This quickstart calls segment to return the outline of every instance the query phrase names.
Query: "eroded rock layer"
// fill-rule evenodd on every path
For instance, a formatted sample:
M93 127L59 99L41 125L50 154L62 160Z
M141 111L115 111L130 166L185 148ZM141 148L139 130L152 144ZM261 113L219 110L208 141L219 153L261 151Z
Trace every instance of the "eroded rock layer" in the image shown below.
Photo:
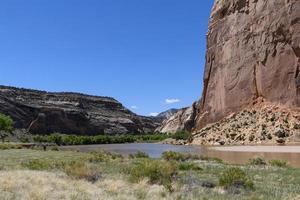
M300 106L300 0L216 0L212 10L207 38L207 47L203 94L198 108L201 112L197 117L194 131L198 131L206 125L210 123L216 122L231 113L240 111L247 106L255 104L258 98L273 103L280 103L291 108L296 108Z
M31 133L44 134L56 132L68 134L94 135L97 134L116 134L153 132L161 123L154 118L138 116L127 109L120 103L114 99L109 97L103 97L93 96L76 93L52 93L40 91L14 88L12 87L0 86L0 112L9 115L14 119L16 128L27 128Z

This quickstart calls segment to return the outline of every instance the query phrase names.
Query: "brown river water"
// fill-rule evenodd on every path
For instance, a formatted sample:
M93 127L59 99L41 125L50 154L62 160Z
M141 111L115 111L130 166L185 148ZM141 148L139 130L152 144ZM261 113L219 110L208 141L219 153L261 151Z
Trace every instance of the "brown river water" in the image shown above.
M252 158L259 157L263 158L267 161L272 160L283 160L287 162L289 166L300 168L300 146L234 146L230 147L216 147L212 149L208 149L205 155L212 157L217 157L229 163L236 164L245 164Z
M75 150L83 152L87 152L103 150L106 151L121 154L125 156L141 151L147 153L150 157L155 158L160 158L163 152L168 151L172 151L186 153L199 154L204 156L215 157L219 158L228 163L233 164L245 164L252 158L261 157L268 161L274 159L287 161L290 166L300 168L300 145L288 146L239 146L211 147L191 146L169 145L165 144L139 143L135 143L133 144L115 144L95 145L91 145L69 146L62 147L63 150Z

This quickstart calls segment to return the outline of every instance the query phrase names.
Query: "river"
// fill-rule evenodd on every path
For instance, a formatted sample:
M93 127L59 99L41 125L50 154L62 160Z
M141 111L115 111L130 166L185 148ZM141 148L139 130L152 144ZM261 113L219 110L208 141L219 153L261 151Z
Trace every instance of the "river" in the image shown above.
M226 162L232 164L243 164L247 163L250 158L261 157L268 161L273 159L284 160L291 166L295 167L300 168L300 146L243 146L221 147L212 147L190 146L170 145L166 144L146 143L135 143L131 144L115 144L93 145L88 145L70 146L60 147L64 150L74 150L83 152L87 152L103 150L106 151L121 154L125 156L141 151L146 153L152 158L160 158L163 152L168 151L173 151L178 152L195 154L212 157L216 157L221 159Z

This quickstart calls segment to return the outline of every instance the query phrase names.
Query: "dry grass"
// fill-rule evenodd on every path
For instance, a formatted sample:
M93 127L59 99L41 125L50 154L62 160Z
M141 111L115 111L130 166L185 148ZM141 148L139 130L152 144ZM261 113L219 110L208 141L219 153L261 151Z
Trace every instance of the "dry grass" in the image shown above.
M81 180L72 179L62 173L18 170L18 171L5 171L0 172L0 200L61 200L59 199L67 200L99 200L114 199L119 200L126 199L160 199L165 190L162 186L154 185L150 186L144 181L137 184L130 184L124 180L120 179L116 180L110 179L106 179L99 181L94 184Z

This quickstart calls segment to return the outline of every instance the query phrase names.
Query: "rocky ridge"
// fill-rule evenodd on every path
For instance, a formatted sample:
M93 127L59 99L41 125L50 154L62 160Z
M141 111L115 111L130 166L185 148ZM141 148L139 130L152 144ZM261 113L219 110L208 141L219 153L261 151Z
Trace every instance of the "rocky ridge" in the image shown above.
M104 97L94 96L76 93L55 93L35 90L15 88L14 87L0 86L0 112L9 115L14 119L16 128L24 128L35 134L44 134L56 132L68 134L93 135L98 134L112 134L139 133L145 133L152 132L162 123L159 119L147 117L139 116L126 109L121 103L110 97Z

